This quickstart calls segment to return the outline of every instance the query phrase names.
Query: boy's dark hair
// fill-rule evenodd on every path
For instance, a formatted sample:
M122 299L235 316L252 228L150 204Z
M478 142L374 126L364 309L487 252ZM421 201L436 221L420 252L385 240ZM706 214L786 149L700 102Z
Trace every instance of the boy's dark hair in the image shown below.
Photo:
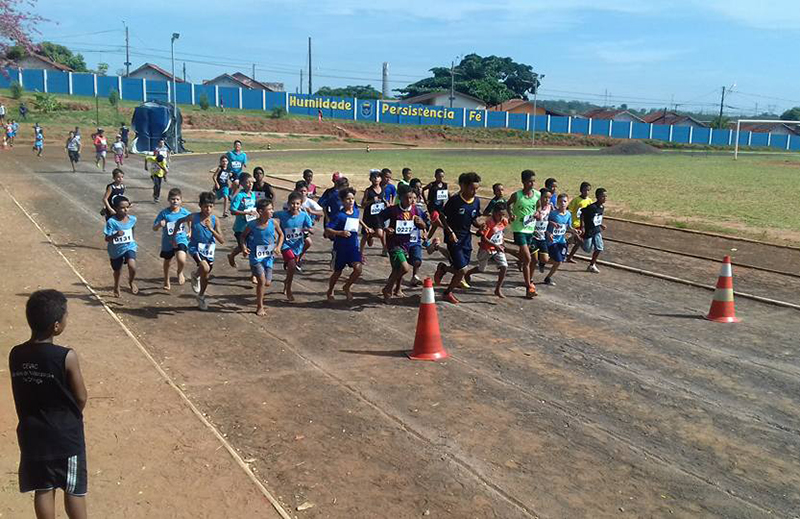
M114 168L112 171L112 178L116 176L119 172L120 173L124 176L124 171L119 168Z
M338 195L340 199L340 200L344 200L348 194L356 195L356 192L354 188L350 187L346 187L339 190Z
M265 173L263 167L259 166L258 166L253 169L253 175L254 177L256 173L260 171L262 175Z
M27 321L34 337L39 338L45 338L51 331L56 322L62 322L67 311L67 299L64 294L56 290L50 289L44 289L32 293L26 303L26 315Z
M599 198L601 195L606 194L607 190L601 187L595 190L595 198Z
M273 203L274 202L270 199L266 198L261 198L263 199L258 200L256 204L256 208L258 212L259 211L265 209L268 205L272 205Z
M586 181L582 181L580 185L579 189L582 193L584 190L588 190L591 186L592 185L588 182Z
M539 190L540 192L541 197L545 197L545 195L550 195L552 194L551 190L545 187ZM550 196L546 197L549 198L549 197Z
M433 174L444 173L446 172L441 168L436 168Z
M181 188L174 187L176 188L171 188L168 193L168 199L174 197L174 196L178 196L182 197L182 193L180 189Z
M205 205L214 204L216 200L215 194L211 192L201 192L199 196L199 205L201 206Z
M346 177L342 176L337 180L335 186L336 184L337 189L341 189L345 187L349 187L349 179Z
M308 174L312 174L313 176L313 171L310 169L306 169L302 172L302 176L305 177L307 173Z
M421 179L417 178L414 178L410 180L409 184L413 189L413 186L417 185L421 185L422 183Z
M551 177L552 178L547 178L545 181L545 187L546 187L551 190L554 183L558 182L557 181L556 179Z
M113 206L115 209L119 207L120 207L122 202L128 202L130 205L130 201L126 196L122 195L118 195L113 198L112 203L113 201Z
M241 145L242 144L241 140L238 140L238 139L234 141L233 145L235 146L237 143Z
M409 185L405 184L401 184L397 189L397 197L400 198L404 196L406 194L412 191Z
M296 201L301 201L301 203L303 199L303 195L298 191L292 191L288 196L288 202L290 203Z
M403 167L401 173L404 177L406 174L411 172L411 168L407 167Z
M521 180L524 182L530 180L531 178L535 178L535 172L532 170L528 169L521 171Z
M503 187L503 184L501 183L496 183L492 185L492 191L495 192L499 187Z
M247 181L252 179L252 175L249 175L251 174L244 172L246 173L241 173L239 176L239 181L240 185L244 185Z
M296 181L295 186L295 191L298 191L303 188L308 188L308 186L307 182L303 180L298 180L300 181Z
M391 170L388 168L383 168L380 173L383 178L386 174L392 174Z
M568 198L568 194L566 193L560 193L557 198L557 201L559 201L563 199L567 199Z
M500 201L500 202L495 203L492 209L493 214L494 213L499 212L505 212L507 209L507 204L504 202Z
M477 173L473 172L466 172L459 175L458 181L460 185L475 183L481 183L481 177Z
M381 172L378 170L370 170L369 176L370 180L381 177Z

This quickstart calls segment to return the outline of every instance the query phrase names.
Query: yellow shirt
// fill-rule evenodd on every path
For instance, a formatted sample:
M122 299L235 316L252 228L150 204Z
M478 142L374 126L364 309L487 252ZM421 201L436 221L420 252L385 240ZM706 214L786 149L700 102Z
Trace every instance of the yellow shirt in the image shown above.
M581 228L581 222L580 217L582 209L590 205L594 202L592 198L588 197L584 199L579 196L572 199L569 203L567 208L572 215L572 221L573 227L577 228Z
M145 159L149 170L152 177L164 177L167 171L166 162L167 161L163 160L159 163L154 156L146 156Z

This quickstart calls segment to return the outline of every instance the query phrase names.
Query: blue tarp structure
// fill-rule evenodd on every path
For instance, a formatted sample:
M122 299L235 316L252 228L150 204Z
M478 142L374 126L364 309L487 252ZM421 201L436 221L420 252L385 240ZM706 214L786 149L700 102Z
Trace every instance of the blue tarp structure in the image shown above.
M159 140L163 139L172 153L180 153L185 152L181 131L182 118L180 108L174 111L173 104L157 101L149 101L135 108L131 124L136 136L131 145L133 153L141 153L152 152L156 147ZM177 149L173 149L177 138Z

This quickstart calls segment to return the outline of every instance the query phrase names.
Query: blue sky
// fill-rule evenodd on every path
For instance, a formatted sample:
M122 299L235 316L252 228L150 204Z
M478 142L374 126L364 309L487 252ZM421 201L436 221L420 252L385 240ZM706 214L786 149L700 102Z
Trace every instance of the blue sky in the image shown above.
M41 26L42 37L81 50L91 68L101 61L109 62L111 74L124 66L124 19L130 29L133 68L148 60L170 70L169 45L172 32L182 34L176 45L177 70L186 61L188 78L196 83L224 72L241 71L249 75L254 62L257 80L282 81L290 92L299 88L300 68L307 69L306 46L309 35L313 40L314 87L369 83L380 89L381 62L389 61L391 88L398 88L426 76L428 68L444 65L463 54L508 56L546 75L540 92L543 98L588 100L603 104L607 91L609 104L658 107L677 103L688 109L714 111L722 86L737 85L726 101L728 113L750 113L772 109L779 113L790 106L800 106L800 69L796 52L800 28L800 6L796 0L690 0L671 2L655 0L494 0L385 1L337 0L279 2L268 0L244 0L224 2L174 0L164 2L138 1L135 10L104 4L98 15L96 0L39 0L35 10L54 21Z

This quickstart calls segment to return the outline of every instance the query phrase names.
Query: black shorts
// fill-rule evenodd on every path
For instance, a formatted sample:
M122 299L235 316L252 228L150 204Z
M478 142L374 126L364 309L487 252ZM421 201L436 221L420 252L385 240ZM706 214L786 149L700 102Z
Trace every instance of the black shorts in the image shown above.
M185 253L188 252L188 246L184 244L178 244L177 247L170 250L162 250L160 253L160 257L164 259L171 260L175 256L176 252L181 251Z
M113 271L118 271L122 269L123 264L128 264L129 260L136 260L136 252L131 250L127 251L117 258L111 258L110 260L111 266Z
M71 162L76 162L76 163L80 161L80 154L78 151L72 150L68 150L68 154Z
M21 459L19 466L19 485L21 493L39 490L48 490L60 488L67 494L78 496L86 495L88 483L86 456L85 452L70 457L52 460L29 460Z
M191 255L191 256L199 267L201 263L201 262L205 261L209 266L209 271L210 273L214 266L214 261L207 258L196 253Z

